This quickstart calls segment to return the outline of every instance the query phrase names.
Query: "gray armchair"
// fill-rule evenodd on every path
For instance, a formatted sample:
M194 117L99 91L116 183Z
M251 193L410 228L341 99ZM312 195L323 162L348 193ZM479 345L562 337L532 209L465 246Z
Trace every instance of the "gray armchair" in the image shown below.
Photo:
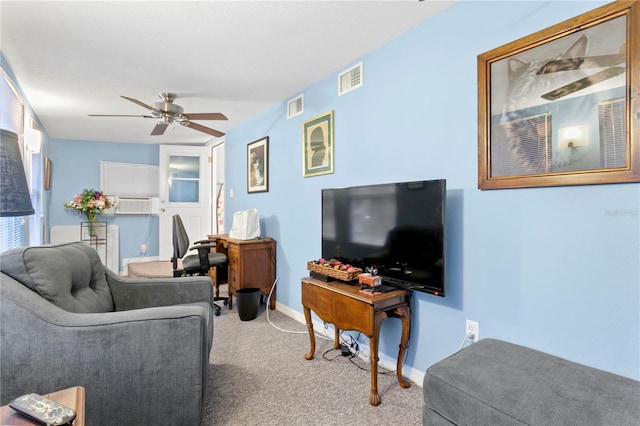
M86 390L86 423L90 425L128 424L133 425L199 425L202 419L207 389L207 369L213 334L213 292L209 277L194 277L162 279L125 279L104 268L95 249L83 243L65 244L14 249L0 254L0 404L7 404L12 398L31 392L43 394L75 386L83 386Z

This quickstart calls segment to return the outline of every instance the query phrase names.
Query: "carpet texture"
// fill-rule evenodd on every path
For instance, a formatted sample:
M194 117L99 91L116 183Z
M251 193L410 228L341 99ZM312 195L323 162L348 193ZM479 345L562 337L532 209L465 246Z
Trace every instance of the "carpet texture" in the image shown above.
M306 326L277 311L269 311L269 318L278 328L304 333L294 334L280 331L268 322L264 304L261 304L258 316L255 320L242 322L239 318L234 304L233 310L223 307L221 316L215 317L213 348L210 357L208 395L203 425L313 425L358 424L378 425L396 423L407 425L422 425L422 389L415 384L406 390L400 387L394 372L378 375L378 388L382 402L377 408L369 405L370 381L369 363L358 358L352 360L367 371L360 369L337 351L332 350L323 357L323 353L332 348L332 341L317 337L315 358L309 361L304 358L310 347ZM379 367L379 373L387 372Z

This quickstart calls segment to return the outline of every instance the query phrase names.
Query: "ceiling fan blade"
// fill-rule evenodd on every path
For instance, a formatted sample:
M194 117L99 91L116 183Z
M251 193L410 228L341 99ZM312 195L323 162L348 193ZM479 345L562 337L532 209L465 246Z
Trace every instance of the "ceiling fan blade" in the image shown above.
M163 135L169 125L169 123L168 122L160 121L155 126L150 135Z
M225 135L226 134L217 130L206 127L199 124L187 121L183 121L181 124L188 127L216 137L220 137Z
M133 98L128 97L124 96L120 96L123 98L139 105L147 109L152 111L153 109L152 107L140 101Z
M625 67L612 67L599 72L590 76L580 79L545 94L541 95L541 97L547 100L553 101L601 82L619 75L625 72Z
M589 68L608 67L620 64L626 60L625 55L621 54L611 54L609 55L604 55L588 57L570 58L549 61L537 71L538 75L543 74L564 71L574 70L584 68Z
M224 114L220 113L183 113L182 115L186 117L187 119L192 120L226 120L228 119Z
M90 114L87 116L94 117L129 117L148 118L158 118L156 117L155 117L147 115L112 115L94 114Z

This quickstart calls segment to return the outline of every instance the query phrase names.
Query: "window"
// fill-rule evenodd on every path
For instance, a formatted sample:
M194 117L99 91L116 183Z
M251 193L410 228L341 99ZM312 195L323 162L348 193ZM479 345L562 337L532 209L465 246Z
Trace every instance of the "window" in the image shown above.
M25 124L24 104L15 86L2 69L2 78L0 82L0 127L18 134L20 149L23 155L26 176L31 192L32 203L35 210L35 215L20 217L6 217L0 218L0 252L16 247L27 245L37 245L43 243L41 220L39 219L43 216L42 201L42 157L40 153L25 150L24 135L26 126L31 126L31 118L27 117L29 123Z
M195 156L183 156L171 155L169 159L169 202L186 202L195 203L199 202L199 178L200 174L199 157Z

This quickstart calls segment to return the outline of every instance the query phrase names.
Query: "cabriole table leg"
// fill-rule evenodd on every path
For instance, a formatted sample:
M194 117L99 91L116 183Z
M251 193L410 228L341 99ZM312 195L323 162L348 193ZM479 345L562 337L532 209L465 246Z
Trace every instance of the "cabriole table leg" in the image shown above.
M314 357L315 349L315 338L313 326L310 309L306 307L303 307L306 322L309 334L310 342L310 351L305 356L305 360L310 360Z

